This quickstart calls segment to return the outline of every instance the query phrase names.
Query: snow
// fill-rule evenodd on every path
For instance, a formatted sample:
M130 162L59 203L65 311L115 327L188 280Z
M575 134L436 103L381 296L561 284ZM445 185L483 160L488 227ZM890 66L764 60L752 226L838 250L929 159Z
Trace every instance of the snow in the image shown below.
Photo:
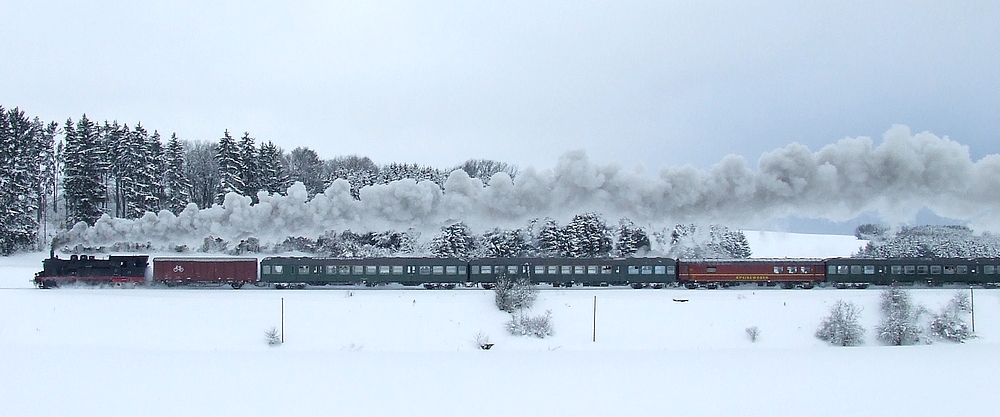
M744 231L753 253L752 258L817 258L848 257L857 252L869 242L865 240L859 240L855 236L841 235L810 234L764 231Z
M4 416L95 415L107 416L444 415L566 415L851 416L856 415L991 416L1000 411L993 394L999 378L995 358L1000 339L1000 291L975 289L976 338L962 345L939 341L927 346L891 347L879 345L871 331L878 321L879 290L786 290L752 287L720 290L650 289L542 289L532 315L551 310L556 334L546 339L508 336L501 330L509 316L493 307L493 292L469 289L441 290L344 288L289 291L266 289L65 288L44 291L30 288L29 280L45 255L36 253L0 258L0 400ZM841 298L862 306L861 322L869 331L861 348L829 347L812 335L832 304ZM911 289L914 301L938 312L958 289ZM804 235L767 235L791 249L810 246L834 253L840 243L832 238L828 248ZM280 325L283 301L286 344L269 348L264 332ZM473 340L482 331L497 345L490 351L479 351ZM751 344L744 329L759 326L760 340ZM596 297L596 342L593 336Z

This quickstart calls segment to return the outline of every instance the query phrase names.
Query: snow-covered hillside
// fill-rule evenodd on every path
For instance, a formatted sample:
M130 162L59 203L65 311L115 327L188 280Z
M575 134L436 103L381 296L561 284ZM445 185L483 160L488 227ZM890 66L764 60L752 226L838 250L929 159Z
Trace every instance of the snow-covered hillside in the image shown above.
M350 288L285 291L253 288L167 289L162 288L37 290L25 287L44 254L26 254L0 259L0 399L4 416L67 415L136 416L412 415L551 416L665 415L828 416L882 415L987 416L1000 411L993 394L997 380L995 356L1000 343L1000 291L975 289L976 338L964 344L944 342L908 347L879 346L872 329L878 320L878 290L785 290L751 287L721 290L543 289L532 312L551 311L556 334L544 339L510 336L502 329L509 316L493 307L493 292L477 290L354 289ZM812 335L832 304L841 298L863 306L861 322L868 330L865 346L853 348L829 347ZM911 289L915 301L936 312L958 289ZM799 235L751 234L790 249L811 247ZM282 325L282 302L286 343L276 348L265 344L265 331ZM496 344L491 351L479 350L473 340L482 332ZM761 332L756 344L747 339L745 328L757 325ZM810 256L836 255L832 248L817 244Z

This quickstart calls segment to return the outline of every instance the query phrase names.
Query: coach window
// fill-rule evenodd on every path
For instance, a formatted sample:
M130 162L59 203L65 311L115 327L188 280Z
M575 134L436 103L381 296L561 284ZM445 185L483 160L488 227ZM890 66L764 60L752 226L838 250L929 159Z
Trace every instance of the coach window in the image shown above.
M403 273L403 266L399 265L395 265L391 267L392 273L392 275L402 275Z
M467 266L465 265L459 265L458 269L458 273L461 275L466 275L467 273Z
M364 266L359 265L355 265L352 267L352 271L353 275L363 275L364 273Z
M587 266L587 273L595 275L598 274L598 266L594 265L589 265L591 266Z
M666 268L668 276L669 275L674 275L676 272L676 267L673 265L668 265Z
M551 266L547 266L547 274L558 274L559 272L559 267L554 265L549 265Z
M457 273L457 266L452 265L450 266L446 266L445 269L445 274L448 275L456 275Z
M640 273L639 268L638 266L630 265L627 268L627 274L632 275L636 275Z
M849 273L849 266L847 265L838 265L837 268L837 273L840 274L845 275Z
M780 266L774 266L773 268L773 272L776 274L780 274L782 271L782 267Z
M837 274L837 266L835 265L828 265L827 270L827 274L832 275Z
M431 266L422 265L420 266L419 267L419 274L422 275L430 275L431 271Z
M931 274L939 275L942 274L942 266L940 265L931 265L929 268Z
M600 273L603 274L611 274L612 272L612 266L610 265L603 265L602 267L601 265L601 269Z
M261 267L261 271L262 275L267 275L271 274L271 267L268 265L262 265Z
M865 265L864 268L864 274L867 275L874 275L875 273L875 266L873 265Z
M956 267L956 272L957 274L961 274L963 275L968 274L969 270L967 265L959 265L957 266Z
M809 266L802 266L799 268L801 272L802 273L807 274L805 273L810 273L811 269Z
M909 275L915 274L916 269L914 265L904 265L904 274Z
M283 272L283 266L281 265L275 265L273 268L274 274L282 274Z
M797 267L793 266L789 266L786 268L787 272L792 274L797 273Z
M336 275L337 273L337 271L336 266L328 265L325 268L327 276L328 275Z
M660 265L656 265L654 268L654 274L658 275L662 275L666 274L666 266Z
M851 265L850 268L850 273L853 275L861 275L862 273L862 266L860 265Z
M500 265L496 265L492 267L495 274L499 274L503 272L504 271L504 267Z
M432 269L432 274L435 275L443 275L444 273L444 266L433 266Z
M382 265L378 266L378 271L379 275L389 275L391 270L390 266L386 265Z
M560 273L563 274L567 275L572 274L572 266L564 265L560 267Z
M984 265L983 268L983 273L986 274L994 274L995 272L995 266L991 265Z
M648 265L642 265L641 268L640 273L644 275L648 275L652 274L653 271L652 266Z
M709 273L716 273L717 271L717 267L713 266L708 266L710 267L706 267L706 272Z
M301 275L308 275L309 271L309 267L305 265L299 265L297 269L297 273Z
M926 265L917 265L917 273L920 274L927 274L928 272L928 266Z
M534 274L538 275L545 274L545 267L542 265L535 265L533 269L534 270Z
M507 273L510 274L517 274L518 270L518 267L515 265L510 265L512 266L507 266Z
M902 266L900 265L891 265L890 270L891 270L891 274L897 275L902 274Z
M376 275L377 273L377 267L372 265L366 265L365 268L365 274L368 275Z
M949 265L945 265L943 269L945 275L951 275L955 274L955 266Z

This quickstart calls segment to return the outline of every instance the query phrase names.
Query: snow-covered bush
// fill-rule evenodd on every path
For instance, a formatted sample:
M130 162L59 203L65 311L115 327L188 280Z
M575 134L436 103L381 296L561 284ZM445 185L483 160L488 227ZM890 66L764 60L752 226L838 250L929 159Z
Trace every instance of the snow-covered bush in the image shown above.
M489 336L481 332L476 334L475 338L475 342L478 348L482 350L489 350L495 345L491 341Z
M942 339L960 343L969 338L974 336L968 324L963 319L964 313L969 312L971 308L969 296L963 290L957 293L939 313L934 314L929 327L931 334Z
M493 289L495 294L495 304L501 310L510 313L520 309L530 308L537 297L537 288L525 277L515 279L508 276L502 272L497 278L496 284Z
M225 252L230 242L218 237L210 236L204 239L202 246L200 249L201 252L210 253Z
M830 308L830 315L823 319L815 334L816 337L833 345L844 346L855 346L863 344L865 331L859 322L859 317L862 309L853 303L839 300Z
M265 339L269 346L277 346L283 344L278 329L273 327L265 332Z
M917 322L923 309L914 304L908 292L900 288L894 286L883 290L880 296L880 308L882 312L882 318L876 328L877 338L885 344L897 346L915 344L922 339L922 330Z
M760 330L758 326L750 326L745 329L747 336L753 344L754 343L755 343L759 337L760 333Z
M229 252L232 255L241 255L251 253L257 253L261 252L261 247L259 239L255 237L249 237L242 240Z
M520 336L534 336L539 338L543 338L554 334L553 324L551 318L551 311L547 310L545 314L532 317L527 315L523 310L511 315L511 319L506 324L506 328L511 335Z

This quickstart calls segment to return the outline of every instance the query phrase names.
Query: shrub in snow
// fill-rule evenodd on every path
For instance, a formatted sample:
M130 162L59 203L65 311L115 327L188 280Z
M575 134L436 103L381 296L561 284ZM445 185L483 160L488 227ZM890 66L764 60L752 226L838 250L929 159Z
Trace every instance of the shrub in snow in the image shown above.
M885 344L898 346L915 344L921 340L922 331L918 323L919 316L922 310L912 302L909 292L897 287L890 287L882 291L880 298L880 308L882 312L882 318L876 328L877 338Z
M298 236L300 237L288 237L281 243L275 246L274 253L292 252L315 253L317 248L317 242L309 238Z
M551 336L554 332L551 316L551 312L549 309L545 314L533 317L529 316L523 311L511 315L511 319L506 324L506 328L511 335L520 336L534 336L540 338Z
M255 237L249 237L242 240L238 243L236 247L228 252L232 255L241 255L249 253L257 253L261 252L261 248L259 239Z
M973 336L973 334L968 324L966 324L963 318L965 313L969 312L971 308L969 296L964 291L960 291L949 301L948 305L944 307L940 313L934 314L929 327L931 334L942 339L960 343Z
M833 345L844 346L855 346L863 344L863 339L865 330L859 322L859 318L861 310L858 306L853 303L839 300L830 308L830 315L824 318L815 334L816 337Z
M475 342L479 349L484 350L490 350L494 345L490 340L489 336L481 332L476 334L475 338Z
M537 297L537 288L526 278L519 278L515 279L508 276L502 272L497 278L496 284L493 289L495 294L495 304L501 310L510 313L520 309L530 308Z
M273 327L265 332L265 339L270 346L277 346L282 344L280 334L277 328Z
M226 252L229 242L219 237L209 236L204 239L202 246L200 249L201 252L211 253L220 252Z
M430 246L431 253L438 257L448 257L466 260L470 258L473 252L476 248L476 238L470 233L467 225L463 222L458 222L442 228L440 234L432 239Z
M759 327L755 326L750 326L745 329L745 331L747 335L751 342L756 342L760 334L760 330Z

